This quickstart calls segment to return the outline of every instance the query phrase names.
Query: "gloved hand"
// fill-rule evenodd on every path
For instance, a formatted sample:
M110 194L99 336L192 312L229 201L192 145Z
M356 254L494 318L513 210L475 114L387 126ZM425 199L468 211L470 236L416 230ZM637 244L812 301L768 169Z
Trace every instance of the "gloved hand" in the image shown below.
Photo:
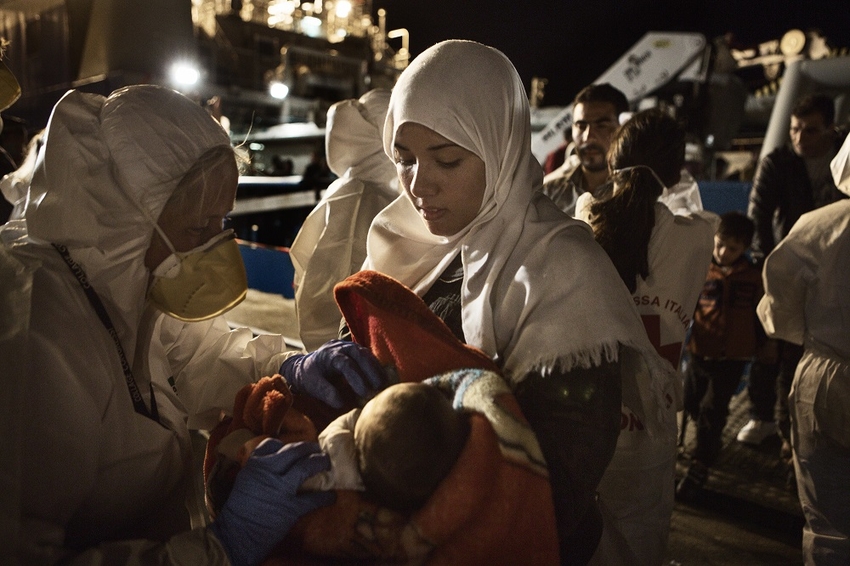
M338 389L328 379L339 375L348 383L356 394L363 399L368 399L385 386L389 378L377 358L364 346L345 340L331 340L312 353L292 356L285 360L280 368L280 372L285 378L293 392L306 394L335 408L343 407L343 399Z
M313 510L333 503L336 498L334 492L310 492L298 493L298 489L305 479L331 467L328 456L319 452L318 444L312 443L294 443L285 445L277 439L269 438L261 443L254 451L238 475L228 499L210 527L222 544L231 562L236 566L244 566L256 564L263 560L286 535L299 518Z

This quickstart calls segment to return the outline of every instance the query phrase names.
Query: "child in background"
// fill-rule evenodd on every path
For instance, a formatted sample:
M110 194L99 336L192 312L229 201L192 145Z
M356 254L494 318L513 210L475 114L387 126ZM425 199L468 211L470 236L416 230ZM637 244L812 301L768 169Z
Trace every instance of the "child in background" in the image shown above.
M760 271L745 254L753 238L754 226L751 220L742 213L734 211L723 214L715 237L712 261L694 316L691 337L687 347L691 358L684 385L684 406L688 414L697 425L696 447L687 473L676 487L677 499L690 499L701 489L707 480L709 468L715 463L721 448L721 435L729 413L729 403L740 382L746 366L753 358L763 337L763 332L756 316L755 308L763 293Z

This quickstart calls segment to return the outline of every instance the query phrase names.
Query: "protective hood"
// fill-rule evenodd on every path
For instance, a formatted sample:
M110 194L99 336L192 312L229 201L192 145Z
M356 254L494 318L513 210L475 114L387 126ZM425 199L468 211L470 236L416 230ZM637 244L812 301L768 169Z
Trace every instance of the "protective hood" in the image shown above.
M845 139L840 149L831 162L830 166L835 186L843 193L850 196L850 134Z
M384 154L381 141L383 128L391 93L388 89L376 89L366 93L359 99L344 100L333 105L328 112L326 129L328 133L326 144L326 159L331 170L339 177L350 177L386 185L397 177L393 162Z
M227 135L205 110L175 91L150 85L122 88L107 97L70 90L57 104L47 126L42 158L36 166L30 191L30 204L26 213L27 229L30 236L43 241L64 244L70 248L93 247L103 252L124 246L144 233L140 246L146 249L153 231L149 217L155 220L181 179L200 156L213 147L230 144Z
M23 237L16 238L17 246L43 248L52 243L64 245L86 272L89 280L107 306L126 350L132 352L138 323L144 303L148 278L144 257L154 231L154 223L182 178L204 153L218 146L230 146L229 138L217 122L199 105L173 90L151 85L136 85L117 90L108 97L71 90L65 94L53 109L34 171L23 221ZM53 258L49 250L39 254Z

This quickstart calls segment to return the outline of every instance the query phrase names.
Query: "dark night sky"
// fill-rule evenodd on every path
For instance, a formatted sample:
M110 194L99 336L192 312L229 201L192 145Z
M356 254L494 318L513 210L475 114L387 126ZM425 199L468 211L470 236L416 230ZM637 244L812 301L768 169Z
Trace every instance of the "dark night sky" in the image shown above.
M469 39L479 41L500 49L513 61L528 89L533 76L548 78L544 105L567 105L580 88L592 82L648 31L678 31L701 32L710 40L727 32L733 33L737 48L756 47L758 43L780 38L789 29L819 29L832 47L850 47L850 0L512 0L373 0L373 13L384 7L387 11L387 29L406 28L410 34L410 50L414 56L436 42L446 39ZM397 48L400 40L395 40L390 43Z

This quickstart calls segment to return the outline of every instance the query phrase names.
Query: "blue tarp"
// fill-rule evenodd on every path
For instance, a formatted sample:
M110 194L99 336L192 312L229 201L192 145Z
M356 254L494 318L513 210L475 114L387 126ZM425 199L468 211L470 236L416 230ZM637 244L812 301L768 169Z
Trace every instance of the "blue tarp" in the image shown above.
M287 248L269 247L250 243L240 242L239 247L246 270L249 288L282 295L287 298L294 298L293 280L294 270Z
M704 209L720 214L730 211L735 210L745 213L747 209L748 197L752 184L748 182L728 181L698 181L699 190Z

